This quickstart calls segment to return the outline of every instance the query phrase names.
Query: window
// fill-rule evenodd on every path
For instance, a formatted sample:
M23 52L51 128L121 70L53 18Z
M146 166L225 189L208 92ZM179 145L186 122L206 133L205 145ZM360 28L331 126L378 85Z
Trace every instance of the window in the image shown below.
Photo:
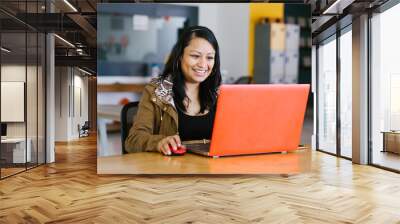
M318 112L318 149L331 153L336 153L336 38L335 34L319 46L318 51L318 88L317 98Z
M379 14L375 14L371 20L371 77L371 97L370 101L371 105L371 129L372 151L371 158L373 164L397 170L400 170L400 83L400 66L398 53L400 52L400 44L399 46L400 33L394 28L400 20L400 6L399 4Z
M341 35L339 40L340 42L340 94L339 92L340 100L340 154L345 157L352 158L352 37L351 26L349 26L343 30L343 34Z

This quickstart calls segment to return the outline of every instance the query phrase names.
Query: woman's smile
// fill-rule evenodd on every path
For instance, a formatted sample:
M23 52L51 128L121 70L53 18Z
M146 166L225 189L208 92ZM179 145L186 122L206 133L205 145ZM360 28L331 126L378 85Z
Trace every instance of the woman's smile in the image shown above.
M202 77L206 75L207 75L208 70L206 69L201 69L193 68L193 72L194 71L196 76Z

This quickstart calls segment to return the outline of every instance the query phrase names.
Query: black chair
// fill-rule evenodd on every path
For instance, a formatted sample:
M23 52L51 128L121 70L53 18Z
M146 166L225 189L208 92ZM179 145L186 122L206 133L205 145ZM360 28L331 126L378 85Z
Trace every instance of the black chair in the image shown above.
M252 82L252 77L250 76L243 76L239 78L233 83L236 84L251 84Z
M139 102L131 102L125 105L124 105L121 111L121 133L122 153L125 154L128 152L125 149L125 139L128 137L130 128L133 124L133 119L136 114L138 108Z
M85 121L85 122L81 127L78 123L79 138L82 137L87 137L89 135L90 125L89 121Z

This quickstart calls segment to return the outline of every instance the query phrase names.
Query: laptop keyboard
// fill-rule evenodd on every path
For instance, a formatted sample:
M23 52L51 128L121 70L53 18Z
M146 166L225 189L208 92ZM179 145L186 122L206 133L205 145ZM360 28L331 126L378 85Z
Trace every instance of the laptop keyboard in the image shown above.
M201 143L194 143L190 144L185 144L185 145L188 150L192 150L205 152L209 152L210 147L210 143L205 143L207 144Z

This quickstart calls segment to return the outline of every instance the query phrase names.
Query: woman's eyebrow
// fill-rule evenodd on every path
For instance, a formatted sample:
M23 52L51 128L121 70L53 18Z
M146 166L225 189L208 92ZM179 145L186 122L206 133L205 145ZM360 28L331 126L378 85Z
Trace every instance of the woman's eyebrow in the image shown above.
M190 53L197 53L202 54L202 52L197 50L190 50ZM213 52L210 52L206 53L207 55L211 54L215 54L214 50Z

